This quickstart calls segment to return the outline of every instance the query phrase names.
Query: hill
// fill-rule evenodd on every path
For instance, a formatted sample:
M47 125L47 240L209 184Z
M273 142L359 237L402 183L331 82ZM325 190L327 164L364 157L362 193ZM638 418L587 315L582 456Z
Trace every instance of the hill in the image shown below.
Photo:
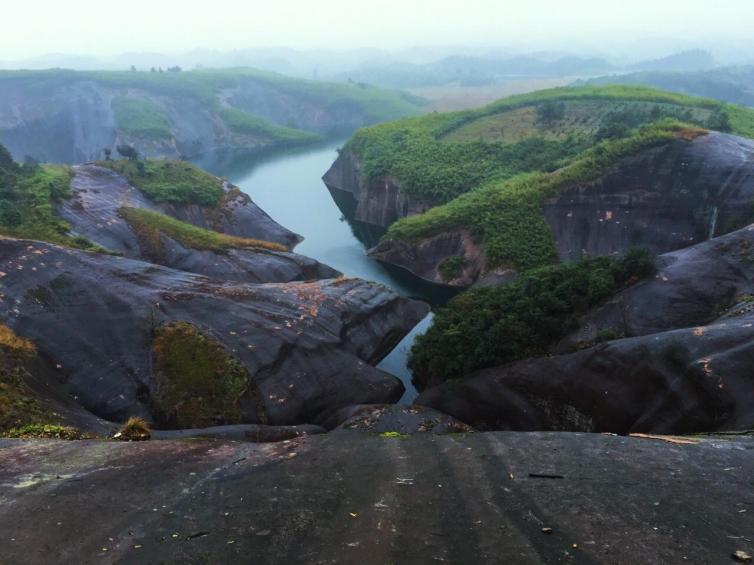
M382 242L372 252L377 258L406 268L431 281L467 286L484 277L505 277L515 271L544 265L586 249L600 253L619 251L631 243L647 243L658 252L668 251L682 242L655 235L650 237L646 228L629 237L633 224L615 216L624 234L602 249L597 248L598 211L605 208L595 193L588 212L576 217L588 227L569 227L567 200L557 207L557 195L567 193L570 187L591 184L624 161L640 154L658 167L664 153L667 166L677 168L681 154L701 148L722 168L738 166L733 152L724 159L726 138L705 135L708 130L728 131L744 136L754 136L754 112L712 100L688 97L641 87L609 86L556 89L505 99L482 109L414 118L362 129L348 143L324 180L332 190L353 198L356 220L388 228ZM689 210L686 227L677 231L697 238L708 224L711 208L694 209L691 196L682 209ZM664 172L647 181L656 185L665 183L668 196L673 195L673 179ZM703 195L715 190L714 179L689 179ZM553 214L546 213L545 199L553 199ZM635 215L638 211L642 199L633 198ZM622 192L642 189L640 183ZM733 140L727 150L735 152ZM609 191L622 193L618 186Z
M726 67L694 72L664 72L660 71L646 72L638 72L616 75L604 76L588 80L585 84L597 85L616 84L644 85L684 94L713 98L730 103L748 106L754 106L754 66L741 66L737 67Z
M247 68L166 72L65 71L0 71L0 140L19 161L29 156L39 161L77 163L101 158L104 149L123 144L131 145L148 157L176 157L220 149L239 149L257 151L315 142L323 137L348 132L365 125L415 114L420 111L422 101L410 95L363 85L309 81Z

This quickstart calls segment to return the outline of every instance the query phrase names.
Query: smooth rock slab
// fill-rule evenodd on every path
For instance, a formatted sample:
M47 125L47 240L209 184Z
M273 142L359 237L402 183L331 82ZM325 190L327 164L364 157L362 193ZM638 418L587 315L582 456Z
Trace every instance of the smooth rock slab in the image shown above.
M332 411L353 404L397 402L404 390L400 380L373 367L428 313L426 304L403 298L382 285L353 279L326 280L306 283L252 285L229 283L125 258L83 252L44 243L0 238L0 283L0 320L20 335L32 340L42 353L61 366L61 374L67 389L85 408L100 417L121 422L133 414L150 418L150 399L155 390L151 356L153 332L160 324L172 321L186 321L217 340L247 368L251 377L248 396L240 400L246 423L263 423L257 417L256 393L264 406L269 425L309 424Z
M479 433L447 436L418 435L399 440L361 434L338 434L264 445L215 441L120 443L116 442L0 441L0 543L4 565L47 563L234 563L423 564L436 562L482 564L602 563L612 565L684 563L715 564L730 562L733 551L752 553L754 522L754 437L706 438L679 445L661 440L584 434L524 433Z

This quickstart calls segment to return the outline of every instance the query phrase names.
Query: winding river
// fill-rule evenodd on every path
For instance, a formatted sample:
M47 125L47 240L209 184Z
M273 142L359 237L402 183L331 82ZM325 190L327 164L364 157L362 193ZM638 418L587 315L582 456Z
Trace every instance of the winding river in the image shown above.
M423 282L406 273L390 269L371 259L365 254L366 244L356 235L360 233L358 227L345 218L331 197L321 178L337 157L337 148L346 142L342 140L314 147L266 157L221 156L215 155L198 160L197 164L217 175L224 176L252 197L255 202L280 224L304 236L305 240L296 247L296 252L316 259L337 269L346 275L379 282L406 296L418 298L431 303L441 303L449 298L448 292ZM406 365L408 353L416 336L424 332L431 322L431 313L411 331L377 367L400 378L406 387L406 392L400 402L411 403L418 393L411 381L411 374Z

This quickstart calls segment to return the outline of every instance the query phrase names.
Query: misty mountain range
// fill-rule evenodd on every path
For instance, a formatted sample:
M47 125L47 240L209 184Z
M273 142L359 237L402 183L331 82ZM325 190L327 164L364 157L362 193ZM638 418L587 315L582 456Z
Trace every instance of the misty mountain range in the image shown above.
M467 49L418 47L395 52L378 49L326 50L299 50L288 48L258 48L232 51L196 50L179 55L144 52L133 52L105 58L82 55L50 54L18 61L0 61L0 69L34 69L63 68L81 70L125 70L133 67L138 70L163 69L178 66L187 69L206 67L253 67L299 77L372 83L377 85L401 88L414 88L455 84L466 86L479 86L495 84L513 78L540 77L588 77L607 74L640 71L684 72L705 70L717 66L712 54L703 50L685 51L657 59L640 61L627 65L618 64L601 57L586 56L549 52L541 52L523 55Z

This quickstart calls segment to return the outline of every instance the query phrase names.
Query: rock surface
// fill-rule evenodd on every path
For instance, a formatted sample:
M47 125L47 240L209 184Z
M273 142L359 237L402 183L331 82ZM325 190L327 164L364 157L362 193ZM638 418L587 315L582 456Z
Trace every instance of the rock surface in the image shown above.
M546 201L543 210L544 216L551 228L561 260L576 260L585 253L592 256L620 253L631 247L648 247L654 254L672 251L737 229L749 223L754 215L754 141L726 134L712 132L689 141L676 140L664 145L646 150L623 160L596 181L561 189L559 197Z
M750 370L754 363L754 258L751 254L754 241L754 225L732 233L658 258L661 267L656 277L629 288L608 303L596 309L581 320L580 329L557 345L556 351L587 347L577 352L515 362L505 366L483 370L458 383L447 383L424 391L416 401L481 429L548 430L572 430L623 433L634 432L678 433L754 428L754 373ZM594 346L603 331L613 337L630 336Z
M470 427L449 416L425 407L391 404L393 405L359 405L347 407L337 411L324 422L325 427L343 430L378 433L393 433L402 434L425 433L453 433L474 431Z
M19 335L33 341L44 354L61 366L66 388L87 409L99 417L119 421L136 414L150 418L150 400L155 384L150 367L153 330L168 321L186 321L215 338L250 371L249 398L241 400L245 423L260 423L260 408L254 397L261 400L268 424L298 424L312 422L331 411L355 404L395 402L404 391L400 380L373 368L427 312L427 305L402 298L379 284L343 279L301 283L254 285L229 283L134 260L67 249L40 242L0 239L0 269L2 285L0 319Z
M402 217L422 213L434 206L433 202L402 193L397 179L391 177L368 180L363 175L360 160L353 152L347 150L341 152L338 158L324 175L323 180L343 213L349 218L368 224L385 228Z
M232 249L226 252L191 249L164 234L160 236L159 249L151 241L143 239L118 213L120 207L142 208L164 213L196 226L238 236L260 239L291 247L300 241L301 237L280 226L238 189L226 184L226 198L218 209L208 209L193 205L157 205L119 175L109 169L92 165L74 166L74 176L71 183L72 198L62 201L58 208L59 215L69 223L73 232L109 250L120 253L127 257L145 260L170 267L226 280L254 283L298 281L337 277L339 272L314 260L294 253L251 248Z
M579 259L584 253L594 256L619 254L631 247L646 247L657 254L682 248L737 229L752 221L754 213L751 203L754 196L754 141L730 135L712 132L689 141L676 140L622 160L596 181L563 188L557 197L544 201L543 215L550 227L560 259L564 261ZM386 240L370 252L374 258L400 266L429 281L446 285L438 266L450 256L464 256L469 263L461 277L449 284L468 286L475 282L486 283L485 279L504 280L513 273L497 273L486 264L482 247L477 241L466 242L459 231L411 241ZM330 182L349 187L356 194L363 194L368 183L361 178L360 166L354 157L346 155L336 160ZM378 199L364 197L370 208L369 215L378 217L382 214L392 222L399 217L394 214L392 205L382 205ZM424 211L418 208L401 215ZM400 189L389 189L400 195Z
M754 293L754 225L687 248L662 255L657 258L658 271L656 275L621 292L605 304L595 309L579 321L579 329L565 338L554 348L558 352L566 352L594 342L602 332L615 337L642 336L676 328L704 325L718 318L727 310L742 301L747 302Z
M754 553L751 479L754 466L754 439L747 437L713 437L677 443L655 439L560 433L485 433L439 436L425 434L397 439L353 433L311 437L273 445L214 441L121 443L111 442L0 441L0 537L4 565L39 564L202 562L233 563L304 563L423 564L434 561L453 563L601 563L612 565L730 562L733 551Z

